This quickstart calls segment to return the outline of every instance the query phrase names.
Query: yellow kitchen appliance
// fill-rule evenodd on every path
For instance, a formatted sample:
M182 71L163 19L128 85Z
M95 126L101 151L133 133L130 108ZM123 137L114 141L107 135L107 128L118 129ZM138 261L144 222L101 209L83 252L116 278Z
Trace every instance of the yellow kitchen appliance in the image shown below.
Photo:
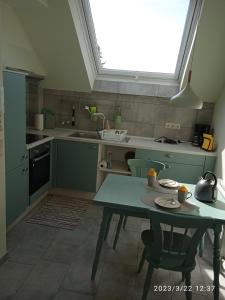
M203 138L202 149L203 149L207 151L214 151L214 138L212 134L204 133L203 134Z

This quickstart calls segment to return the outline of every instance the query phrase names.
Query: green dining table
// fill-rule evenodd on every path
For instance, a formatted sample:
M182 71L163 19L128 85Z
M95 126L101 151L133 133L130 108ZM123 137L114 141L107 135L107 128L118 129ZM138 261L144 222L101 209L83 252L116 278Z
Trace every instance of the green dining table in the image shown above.
M212 228L214 233L213 249L213 253L214 289L214 300L219 300L219 284L220 262L220 239L223 225L225 224L225 199L222 194L218 191L216 201L213 203L204 203L199 201L193 196L195 185L184 183L192 193L192 196L182 204L180 208L172 209L164 209L158 206L153 202L156 197L162 196L162 192L157 191L147 186L147 179L143 178L128 176L113 174L109 174L101 186L94 198L94 204L103 206L103 211L102 220L98 237L92 271L91 279L94 280L96 273L105 236L106 236L110 221L113 214L120 214L143 218L148 218L148 215L151 210L169 211L173 214L185 214L202 217L200 218L213 218L215 222Z

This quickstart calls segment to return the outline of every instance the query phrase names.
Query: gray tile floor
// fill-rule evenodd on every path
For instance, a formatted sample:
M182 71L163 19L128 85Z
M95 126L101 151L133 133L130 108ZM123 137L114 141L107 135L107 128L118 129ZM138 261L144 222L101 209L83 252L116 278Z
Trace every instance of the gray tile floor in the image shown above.
M44 299L65 300L113 300L137 300L141 298L146 269L146 265L141 274L136 274L137 265L142 249L142 244L140 240L140 232L147 227L147 221L130 217L125 231L121 232L116 252L112 249L112 245L117 219L113 220L108 238L104 246L98 271L95 282L91 282L90 277L95 248L101 218L102 208L91 205L77 228L73 231L26 223L25 221L20 222L8 235L8 259L0 268L0 299L27 300L40 300ZM196 269L192 274L192 282L194 286L203 286L212 285L212 265L211 261L212 253L210 241L207 240L203 258L198 257ZM153 286L166 285L181 285L181 274L164 270L156 270L153 276ZM149 299L181 300L186 298L183 292L154 292L152 286ZM194 290L193 299L200 300L213 299L212 293L201 292ZM225 279L221 274L221 299L225 299Z

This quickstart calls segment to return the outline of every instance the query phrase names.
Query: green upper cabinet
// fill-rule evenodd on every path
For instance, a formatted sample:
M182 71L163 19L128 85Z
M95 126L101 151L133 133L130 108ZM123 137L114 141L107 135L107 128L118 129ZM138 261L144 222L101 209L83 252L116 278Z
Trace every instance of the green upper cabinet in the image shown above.
M160 173L160 178L168 178L182 182L190 183L195 184L198 180L203 174L206 169L212 171L215 163L216 157L209 157L202 155L198 155L179 153L163 151L150 150L140 149L136 149L136 158L140 158L154 160L163 162L167 164L168 168Z
M55 165L53 169L56 175L55 183L57 187L65 188L74 189L91 192L95 192L96 190L97 165L98 159L98 144L63 140L58 140L54 148L56 155L54 155L54 163Z
M4 94L5 114L5 147L6 167L6 171L12 170L17 167L26 160L26 95L26 88L25 75L23 74L4 71L3 74Z

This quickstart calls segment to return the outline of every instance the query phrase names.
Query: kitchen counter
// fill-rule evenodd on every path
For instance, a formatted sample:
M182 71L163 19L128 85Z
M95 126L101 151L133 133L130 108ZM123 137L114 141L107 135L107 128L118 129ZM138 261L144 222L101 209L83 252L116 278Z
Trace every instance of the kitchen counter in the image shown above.
M48 135L48 137L36 142L27 145L27 149L30 149L36 146L46 142L54 139L54 138L58 139L79 141L93 143L130 148L139 149L146 149L164 151L179 153L209 156L216 156L216 152L208 152L201 149L197 147L192 146L191 142L184 142L177 144L168 144L156 142L155 143L154 138L141 137L135 136L128 136L129 140L120 142L116 141L109 141L97 139L86 138L74 137L70 137L71 134L77 131L81 131L81 130L58 128L55 129L46 129L42 131L35 130L31 129L28 130L29 133L41 134Z
M27 145L27 150L29 150L37 146L52 140L54 139L54 136L49 136L47 137L42 139L38 141L36 141L32 143L27 144L26 147ZM39 131L37 132L30 132L28 133L43 134L39 132Z

